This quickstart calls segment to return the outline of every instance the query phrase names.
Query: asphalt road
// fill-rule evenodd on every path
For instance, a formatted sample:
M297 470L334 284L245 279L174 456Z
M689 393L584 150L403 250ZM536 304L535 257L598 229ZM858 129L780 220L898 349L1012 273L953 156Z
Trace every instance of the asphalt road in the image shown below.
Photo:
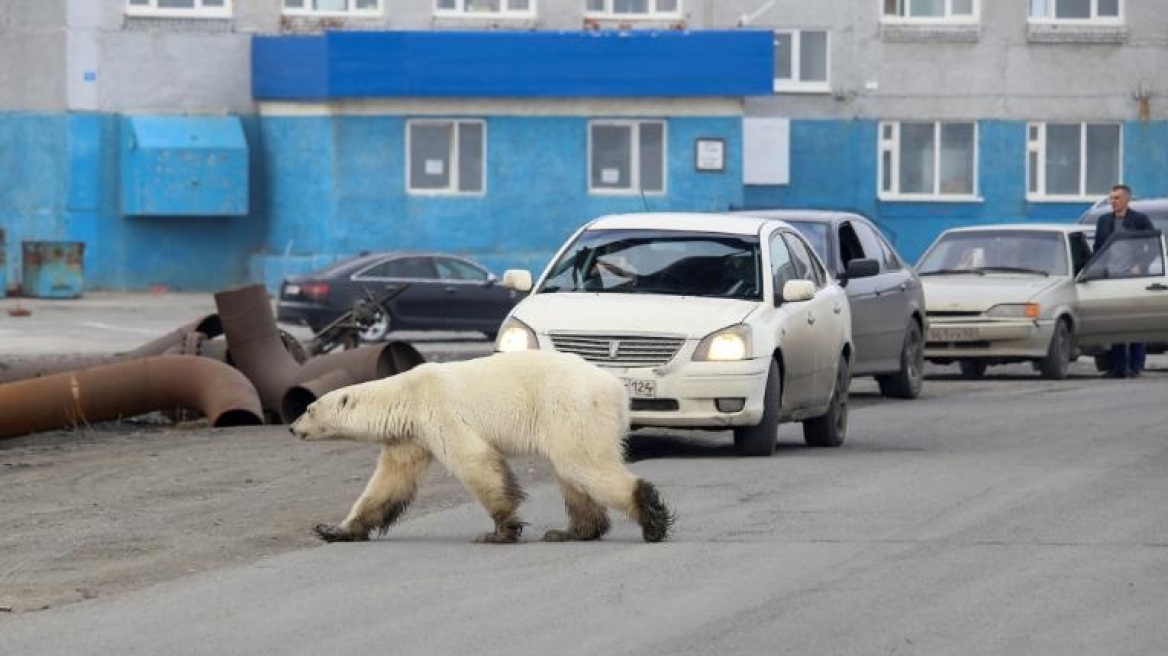
M470 542L489 525L481 508L470 502L407 520L374 542L313 547L247 565L194 575L139 591L0 619L0 654L359 654L683 654L1151 655L1168 653L1168 429L1168 367L1161 356L1142 380L1100 380L1083 361L1068 381L1041 381L1025 367L993 368L985 381L963 382L948 370L931 368L923 398L908 402L879 399L868 380L856 383L848 443L840 449L813 450L802 447L797 426L786 426L780 453L768 459L735 459L723 434L653 432L634 435L631 468L658 485L679 516L675 537L664 544L643 544L631 522L615 517L613 533L598 543L488 546ZM553 485L531 486L524 512L533 536L563 521L562 504Z

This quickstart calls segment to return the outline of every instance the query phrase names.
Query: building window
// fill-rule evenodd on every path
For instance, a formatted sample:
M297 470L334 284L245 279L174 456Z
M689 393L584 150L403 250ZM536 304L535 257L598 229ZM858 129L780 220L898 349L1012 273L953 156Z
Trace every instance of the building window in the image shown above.
M682 16L681 0L585 0L585 18L657 18L676 19Z
M829 76L829 42L827 30L803 29L801 30L780 30L775 32L775 72L774 91L779 92L817 92L822 93L830 91Z
M665 193L665 164L666 160L665 123L661 121L593 121L589 127L588 159L589 163L589 192L598 194L651 193Z
M127 15L142 16L167 17L220 18L231 16L231 0L127 0L125 10Z
M485 189L485 123L481 121L414 120L407 123L408 189L410 193L425 194L482 194Z
M535 0L436 0L434 12L438 16L532 16L535 12Z
M1034 22L1070 22L1115 23L1120 22L1122 18L1123 0L1029 0L1029 21Z
M969 23L977 20L979 0L881 0L883 4L883 21L890 22Z
M283 13L289 15L376 15L382 13L382 0L283 0Z
M878 178L880 197L891 199L938 198L971 199L976 198L977 142L976 124L972 122L905 122L881 122L880 127Z
M1062 123L1030 123L1027 128L1027 182L1028 200L1079 200L1106 195L1115 182L1122 179L1122 132L1120 124Z

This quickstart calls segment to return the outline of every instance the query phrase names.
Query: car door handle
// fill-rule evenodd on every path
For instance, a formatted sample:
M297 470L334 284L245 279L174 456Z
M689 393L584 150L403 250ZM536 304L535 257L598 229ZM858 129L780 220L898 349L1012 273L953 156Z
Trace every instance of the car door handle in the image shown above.
M813 325L815 323L816 319L814 313L808 312L807 315L807 322L809 325Z
M1145 288L1151 291L1168 291L1168 286L1160 283L1154 283Z
M444 289L445 293L451 294L456 293L457 289L457 287L448 285Z

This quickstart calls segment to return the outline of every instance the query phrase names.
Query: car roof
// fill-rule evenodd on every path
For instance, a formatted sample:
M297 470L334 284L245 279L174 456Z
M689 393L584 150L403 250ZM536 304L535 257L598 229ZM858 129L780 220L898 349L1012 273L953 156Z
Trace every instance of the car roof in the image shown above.
M671 230L697 232L711 232L747 235L757 235L765 225L778 222L770 219L727 213L665 212L644 212L642 213L616 214L599 217L588 224L587 230L616 229L634 229Z
M1146 213L1154 213L1168 215L1168 198L1147 198L1143 199L1132 199L1129 206L1135 210ZM1103 215L1112 211L1108 202L1104 199L1095 204L1080 216L1079 223L1093 222Z
M319 276L328 274L339 273L361 268L390 257L450 257L470 261L464 256L447 252L433 251L392 250L388 251L379 251L357 254L337 260L330 264L307 275Z
M991 231L999 232L1003 231L1073 233L1088 231L1088 226L1080 224L1064 224L1029 222L1018 223L989 224L957 227L946 229L943 233L957 233Z
M746 215L775 220L825 223L829 223L842 219L852 220L857 218L870 221L865 217L854 212L835 210L787 208L788 209L767 209L734 211L735 215Z

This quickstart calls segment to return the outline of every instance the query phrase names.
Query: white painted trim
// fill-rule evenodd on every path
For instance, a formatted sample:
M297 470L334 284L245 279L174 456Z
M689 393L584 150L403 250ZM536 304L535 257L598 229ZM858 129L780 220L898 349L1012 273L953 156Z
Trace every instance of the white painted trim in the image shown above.
M744 113L744 100L735 98L701 98L695 99L657 98L612 100L585 98L577 99L484 99L480 98L444 99L409 98L405 99L342 100L330 102L307 102L265 101L257 104L260 116L310 117L317 116L405 116L438 115L460 117L510 116L635 117L649 116L656 117L741 117Z

